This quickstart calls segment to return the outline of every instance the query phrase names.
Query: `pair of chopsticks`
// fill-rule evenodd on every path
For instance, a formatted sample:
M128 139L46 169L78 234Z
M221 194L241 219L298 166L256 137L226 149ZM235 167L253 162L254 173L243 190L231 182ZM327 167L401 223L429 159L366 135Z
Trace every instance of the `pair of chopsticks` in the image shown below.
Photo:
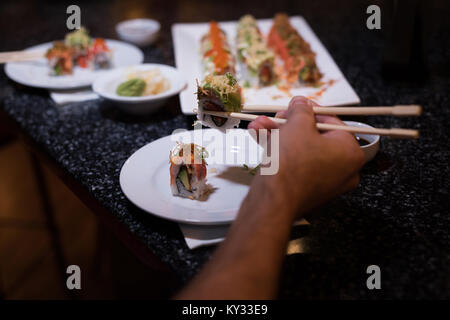
M381 115L404 116L419 116L422 110L421 106L415 105L399 106L357 107L313 107L314 114L324 115ZM355 133L388 136L399 138L417 139L420 133L416 130L397 128L373 128L359 127L321 123L317 123L317 129L321 131L340 130ZM232 118L247 121L254 121L258 116L253 114L233 112L227 112L209 111L203 110L203 114L227 118ZM276 112L288 109L284 106L244 106L242 111L247 112ZM286 123L286 119L271 117L267 117L277 123L282 124ZM197 113L197 109L194 109L194 113Z
M36 60L40 59L44 57L45 53L44 51L35 51L29 50L31 51L21 51L1 52L0 55L0 64L12 62L16 62L29 61Z

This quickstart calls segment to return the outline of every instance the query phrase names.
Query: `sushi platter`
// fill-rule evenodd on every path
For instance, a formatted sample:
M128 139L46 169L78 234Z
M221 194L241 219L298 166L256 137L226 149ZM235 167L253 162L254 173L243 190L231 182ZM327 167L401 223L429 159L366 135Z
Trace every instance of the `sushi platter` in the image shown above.
M298 95L306 96L323 106L334 106L360 104L359 98L341 72L331 56L304 19L299 16L289 17L276 15L275 19L267 19L255 20L246 16L237 21L201 23L184 23L172 25L172 31L175 53L176 66L188 81L188 87L180 95L181 110L185 114L194 114L193 109L197 104L197 98L195 94L198 82L202 82L206 75L210 74L214 69L212 62L216 62L216 74L223 74L229 72L234 75L242 89L243 102L247 105L270 105L286 106L292 97ZM281 43L280 36L273 30L278 30L283 23L287 25L291 32L299 35L297 43L303 50L301 59L293 59L287 58ZM222 43L223 53L211 50L218 42ZM299 81L289 81L293 74ZM280 68L284 79L280 79ZM252 46L247 45L246 41L251 42Z

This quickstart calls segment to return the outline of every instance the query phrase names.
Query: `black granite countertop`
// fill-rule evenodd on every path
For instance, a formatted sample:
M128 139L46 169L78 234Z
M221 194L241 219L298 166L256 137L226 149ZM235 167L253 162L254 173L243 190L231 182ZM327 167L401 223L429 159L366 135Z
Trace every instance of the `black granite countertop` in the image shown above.
M424 82L387 82L380 76L381 60L384 44L382 31L369 31L365 26L367 4L341 6L331 1L320 1L303 4L282 0L276 5L254 5L250 2L233 8L230 2L176 1L172 3L157 1L150 3L137 1L139 11L161 21L163 26L161 38L156 45L144 49L145 61L173 64L170 25L177 21L232 20L249 11L258 17L269 17L278 11L303 15L329 51L361 99L361 105L421 104L425 107L421 118L370 117L359 120L381 127L405 127L419 129L422 137L416 141L382 139L380 153L363 170L360 186L352 193L335 200L311 215L306 241L310 253L289 255L285 263L280 296L286 298L450 298L450 227L449 194L450 178L448 141L450 120L450 52L448 44L449 26L443 24L429 32L426 54L429 76ZM66 174L77 181L121 223L143 242L184 281L189 280L213 251L212 247L188 250L177 224L154 217L134 207L124 196L119 185L119 172L125 160L135 151L149 142L169 134L176 128L190 128L193 119L180 114L178 99L174 98L157 114L143 118L127 116L108 103L100 100L56 106L44 90L26 88L9 81L2 69L0 75L1 108L39 148L59 165ZM10 31L1 35L0 51L10 51L59 38L64 35L65 7L61 2L38 3L31 0L32 10L21 1L1 3L0 29ZM115 23L136 13L122 2L99 1L95 4L81 2L83 22L93 33L113 38ZM366 285L366 267L372 264L380 266L382 274L382 290L367 290ZM438 22L445 22L449 12L442 9L435 14ZM202 11L194 10L201 4ZM374 1L383 7L384 2Z

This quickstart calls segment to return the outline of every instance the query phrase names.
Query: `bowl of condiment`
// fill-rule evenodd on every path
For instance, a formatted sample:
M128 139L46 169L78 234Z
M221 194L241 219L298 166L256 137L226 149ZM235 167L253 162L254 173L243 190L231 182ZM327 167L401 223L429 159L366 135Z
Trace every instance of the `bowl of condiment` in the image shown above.
M160 27L160 23L158 21L151 19L145 19L136 19L126 20L121 22L116 25L116 31L119 38L124 41L129 42L141 47L147 46L153 43L157 38L159 34Z
M120 68L112 70L97 78L94 82L92 86L94 92L104 99L112 102L118 107L125 112L138 115L153 113L163 106L166 101L172 96L176 95L185 88L186 82L176 68L167 65L157 64L143 64L133 66Z
M366 162L367 162L373 159L377 153L379 149L380 143L380 136L378 135L364 134L356 133L355 138L359 144L361 148L365 154ZM359 122L351 121L344 121L349 126L357 127L374 128L367 124Z

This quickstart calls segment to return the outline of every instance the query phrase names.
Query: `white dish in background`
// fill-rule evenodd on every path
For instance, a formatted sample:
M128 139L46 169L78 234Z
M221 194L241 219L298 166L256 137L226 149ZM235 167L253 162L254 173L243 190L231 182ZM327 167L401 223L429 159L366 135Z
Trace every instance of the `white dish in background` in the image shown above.
M116 31L120 39L124 41L130 42L141 47L143 47L151 44L157 39L159 32L160 28L160 24L158 21L151 19L145 19L134 19L126 20L121 22L116 25Z
M215 129L196 130L203 139L198 143L194 137L194 131L186 131L170 136L163 137L144 146L138 150L125 161L120 173L120 184L123 192L130 201L140 208L159 217L179 222L191 224L222 224L232 222L235 218L240 206L248 191L251 180L253 176L242 167L244 163L253 167L257 164L252 164L244 155L248 156L250 148L260 155L262 154L262 148L257 145L246 130L239 129L231 130L233 135L246 139L250 143L241 144L233 142L227 147L225 142L219 147L225 156L237 157L237 161L233 164L218 164L218 161L214 161L214 155L220 158L219 153L213 153L211 149L218 145L213 143L215 138L225 139L226 135ZM194 142L203 145L211 156L206 159L208 165L207 182L215 189L209 196L207 200L202 201L183 198L173 196L171 192L169 174L169 152L176 145L176 141L185 142ZM239 155L243 155L245 160L240 162Z
M43 58L38 60L22 62L7 63L5 67L5 72L9 78L23 85L40 88L51 89L71 89L90 86L95 79L105 73L112 69L93 70L82 68L75 65L73 75L52 76L46 58ZM106 40L106 44L112 50L112 68L122 67L142 63L144 57L142 51L138 48L132 45L122 42L114 40ZM50 42L28 48L24 51L40 51L44 52L53 46L53 42Z
M121 109L125 112L133 114L146 114L154 112L160 108L166 101L170 97L179 93L185 86L186 82L180 74L178 70L168 65L156 64L143 64L116 69L102 75L101 77L97 78L92 87L94 92L105 99L112 101ZM116 90L119 85L127 80L127 74L137 71L143 71L155 69L156 68L161 72L162 76L168 79L171 87L168 90L158 94L152 95L134 97L120 96L116 94Z
M184 114L193 114L192 108L197 104L196 97L191 93L196 91L196 79L201 81L204 76L201 70L200 38L209 31L209 23L185 23L183 24L173 24L172 29L172 36L174 44L176 66L188 81L188 87L186 91L180 94L181 109ZM359 104L360 100L326 49L303 18L299 16L290 17L291 24L310 45L312 50L316 53L316 62L323 75L322 81L327 82L334 79L334 84L328 87L319 98L314 100L322 106L331 106ZM243 93L246 104L265 105L288 105L291 98L274 86L257 89L245 89ZM234 53L237 21L219 22L220 26L226 33L230 44ZM319 88L306 87L291 89L291 95L312 96L324 87ZM257 20L259 27L263 34L267 35L272 25L272 19ZM279 99L272 98L280 95L284 97Z
M366 160L366 162L368 162L373 159L379 150L380 144L380 137L379 135L375 135L365 134L356 133L355 136L360 137L370 142L369 144L361 146L360 148L364 151ZM347 125L355 127L373 128L373 127L364 123L352 121L344 121Z

